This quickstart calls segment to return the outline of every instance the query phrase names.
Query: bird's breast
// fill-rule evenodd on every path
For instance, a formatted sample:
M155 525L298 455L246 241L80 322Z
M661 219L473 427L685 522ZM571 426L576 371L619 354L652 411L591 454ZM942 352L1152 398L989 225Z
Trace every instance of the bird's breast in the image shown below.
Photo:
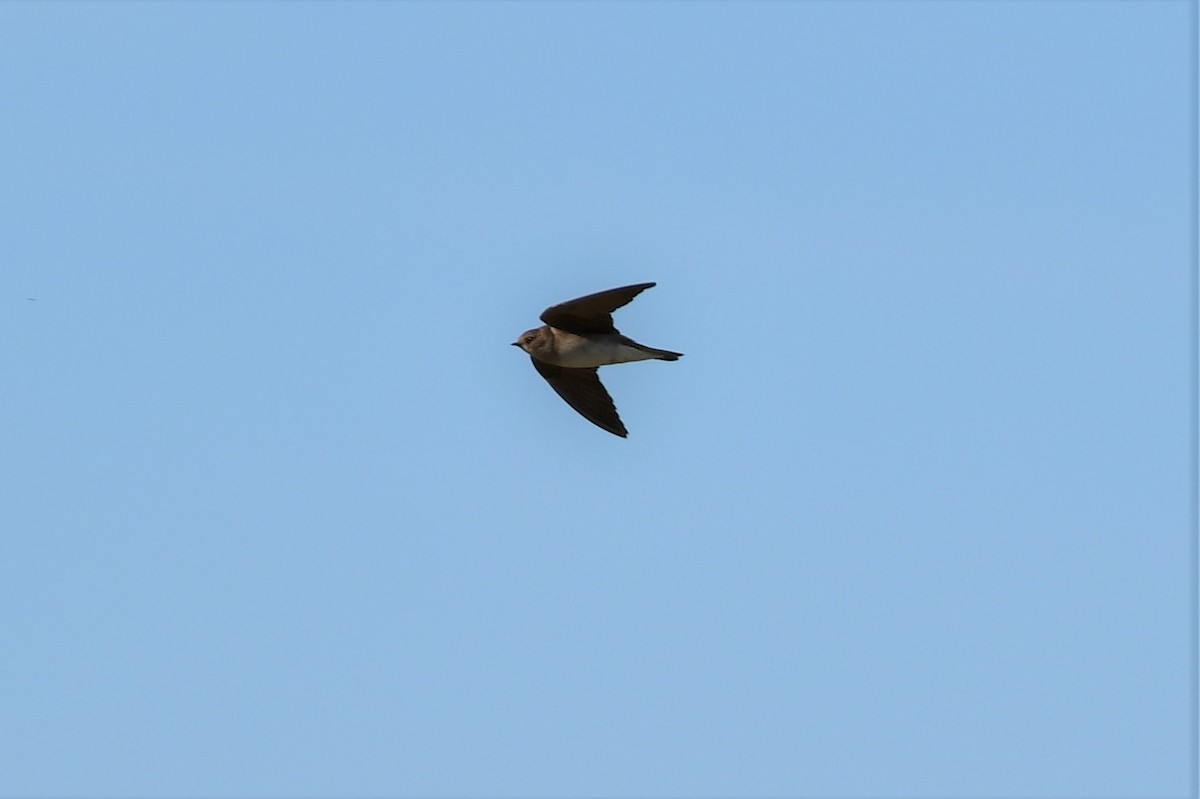
M623 343L619 336L607 335L582 336L555 329L554 334L556 342L554 364L571 368L588 368L649 359L653 356L641 350Z

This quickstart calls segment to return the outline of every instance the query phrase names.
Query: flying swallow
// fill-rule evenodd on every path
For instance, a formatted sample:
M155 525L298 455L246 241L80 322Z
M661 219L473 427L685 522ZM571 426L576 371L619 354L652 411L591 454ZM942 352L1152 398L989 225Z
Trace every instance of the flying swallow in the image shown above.
M681 353L644 346L623 335L614 327L611 313L629 302L642 291L657 284L650 282L595 293L549 307L539 317L546 325L524 332L513 344L529 354L536 370L571 407L592 423L620 437L627 437L627 430L617 414L614 402L600 381L597 372L599 366L651 359L674 361L681 357Z

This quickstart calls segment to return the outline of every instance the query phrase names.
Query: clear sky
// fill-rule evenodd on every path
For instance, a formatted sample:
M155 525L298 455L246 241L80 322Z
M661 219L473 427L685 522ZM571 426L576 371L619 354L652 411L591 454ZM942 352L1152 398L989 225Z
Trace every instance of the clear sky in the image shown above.
M1184 796L1190 787L1189 308L1190 253L1189 6L1185 2L511 3L6 3L0 4L0 530L0 795L405 795ZM621 441L572 413L510 344L550 303L643 280L660 283L617 314L623 333L687 356L602 370L631 436Z

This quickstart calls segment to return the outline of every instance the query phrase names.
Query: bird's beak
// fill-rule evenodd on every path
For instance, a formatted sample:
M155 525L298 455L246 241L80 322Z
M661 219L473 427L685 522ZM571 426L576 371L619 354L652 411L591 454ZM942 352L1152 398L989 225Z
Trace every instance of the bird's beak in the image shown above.
M514 346L520 346L520 342L512 342L511 345Z

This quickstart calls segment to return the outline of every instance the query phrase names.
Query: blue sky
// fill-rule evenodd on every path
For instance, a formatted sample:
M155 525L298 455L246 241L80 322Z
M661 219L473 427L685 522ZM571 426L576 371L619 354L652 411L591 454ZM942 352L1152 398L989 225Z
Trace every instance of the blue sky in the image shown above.
M0 795L405 795L1184 796L1190 789L1189 281L1190 277L1189 5L1183 2L761 3L9 3L0 4L0 351L3 355L0 539ZM620 441L574 415L509 343L550 303L642 280L659 282L616 317L624 333L687 357L603 370L631 436Z

